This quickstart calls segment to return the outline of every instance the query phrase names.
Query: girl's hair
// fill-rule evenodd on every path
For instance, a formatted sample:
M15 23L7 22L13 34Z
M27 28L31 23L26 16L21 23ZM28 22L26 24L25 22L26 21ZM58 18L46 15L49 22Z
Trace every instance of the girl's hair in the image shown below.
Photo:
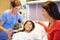
M48 1L42 4L42 8L46 10L47 11L49 16L50 16L54 19L60 20L60 15L57 4L51 1Z

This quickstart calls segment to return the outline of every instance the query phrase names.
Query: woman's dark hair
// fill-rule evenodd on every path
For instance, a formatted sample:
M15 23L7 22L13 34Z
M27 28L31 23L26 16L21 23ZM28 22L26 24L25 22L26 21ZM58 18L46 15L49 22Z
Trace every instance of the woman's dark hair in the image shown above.
M57 4L51 1L48 1L42 4L42 8L46 10L47 11L49 16L50 16L54 19L60 20L60 15Z
M34 21L33 23L31 20L27 20L24 24L25 27L26 23L31 22L32 24L32 30L31 28L30 33L35 27ZM25 28L22 30L25 31Z
M12 0L14 1L10 1L10 3L13 8L17 6L20 6L21 4L19 0Z

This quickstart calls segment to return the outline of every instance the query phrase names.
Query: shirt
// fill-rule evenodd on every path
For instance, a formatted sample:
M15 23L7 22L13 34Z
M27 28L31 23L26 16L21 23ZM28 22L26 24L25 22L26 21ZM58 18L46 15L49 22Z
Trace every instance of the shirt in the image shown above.
M4 22L2 26L2 27L6 29L13 28L14 25L18 20L22 21L23 19L23 17L18 13L17 13L12 16L11 15L11 10L6 10L6 12L5 10L0 18L0 20L2 20ZM0 30L0 38L8 38L7 34L4 32Z
M49 26L48 35L48 40L60 40L60 20L55 20L52 26L50 28Z

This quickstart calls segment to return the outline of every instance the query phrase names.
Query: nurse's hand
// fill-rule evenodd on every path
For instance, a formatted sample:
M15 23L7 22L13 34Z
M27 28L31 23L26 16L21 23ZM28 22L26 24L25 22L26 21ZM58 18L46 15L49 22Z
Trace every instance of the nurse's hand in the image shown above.
M12 31L12 29L7 29L6 31L7 35L11 35Z
M8 29L8 31L11 35L12 32L12 29L10 29L12 28Z
M12 39L11 35L12 31L12 29L8 29L7 36L8 34L8 40L11 40Z
M8 40L12 40L12 38L9 34L8 36Z
M9 39L11 37L12 29L8 29L7 31L6 29L6 32L8 36Z

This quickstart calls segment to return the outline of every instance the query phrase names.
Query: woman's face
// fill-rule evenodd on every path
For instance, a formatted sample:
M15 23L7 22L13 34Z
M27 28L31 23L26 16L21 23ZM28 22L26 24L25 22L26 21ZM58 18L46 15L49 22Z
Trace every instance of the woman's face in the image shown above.
M27 22L24 27L26 31L28 31L32 30L33 26L32 28L32 23L31 22Z
M42 8L42 15L43 15L45 19L50 20L51 17L49 16L47 11L46 10Z
M20 11L21 7L22 6L17 6L13 8L15 9L14 10L16 13Z

